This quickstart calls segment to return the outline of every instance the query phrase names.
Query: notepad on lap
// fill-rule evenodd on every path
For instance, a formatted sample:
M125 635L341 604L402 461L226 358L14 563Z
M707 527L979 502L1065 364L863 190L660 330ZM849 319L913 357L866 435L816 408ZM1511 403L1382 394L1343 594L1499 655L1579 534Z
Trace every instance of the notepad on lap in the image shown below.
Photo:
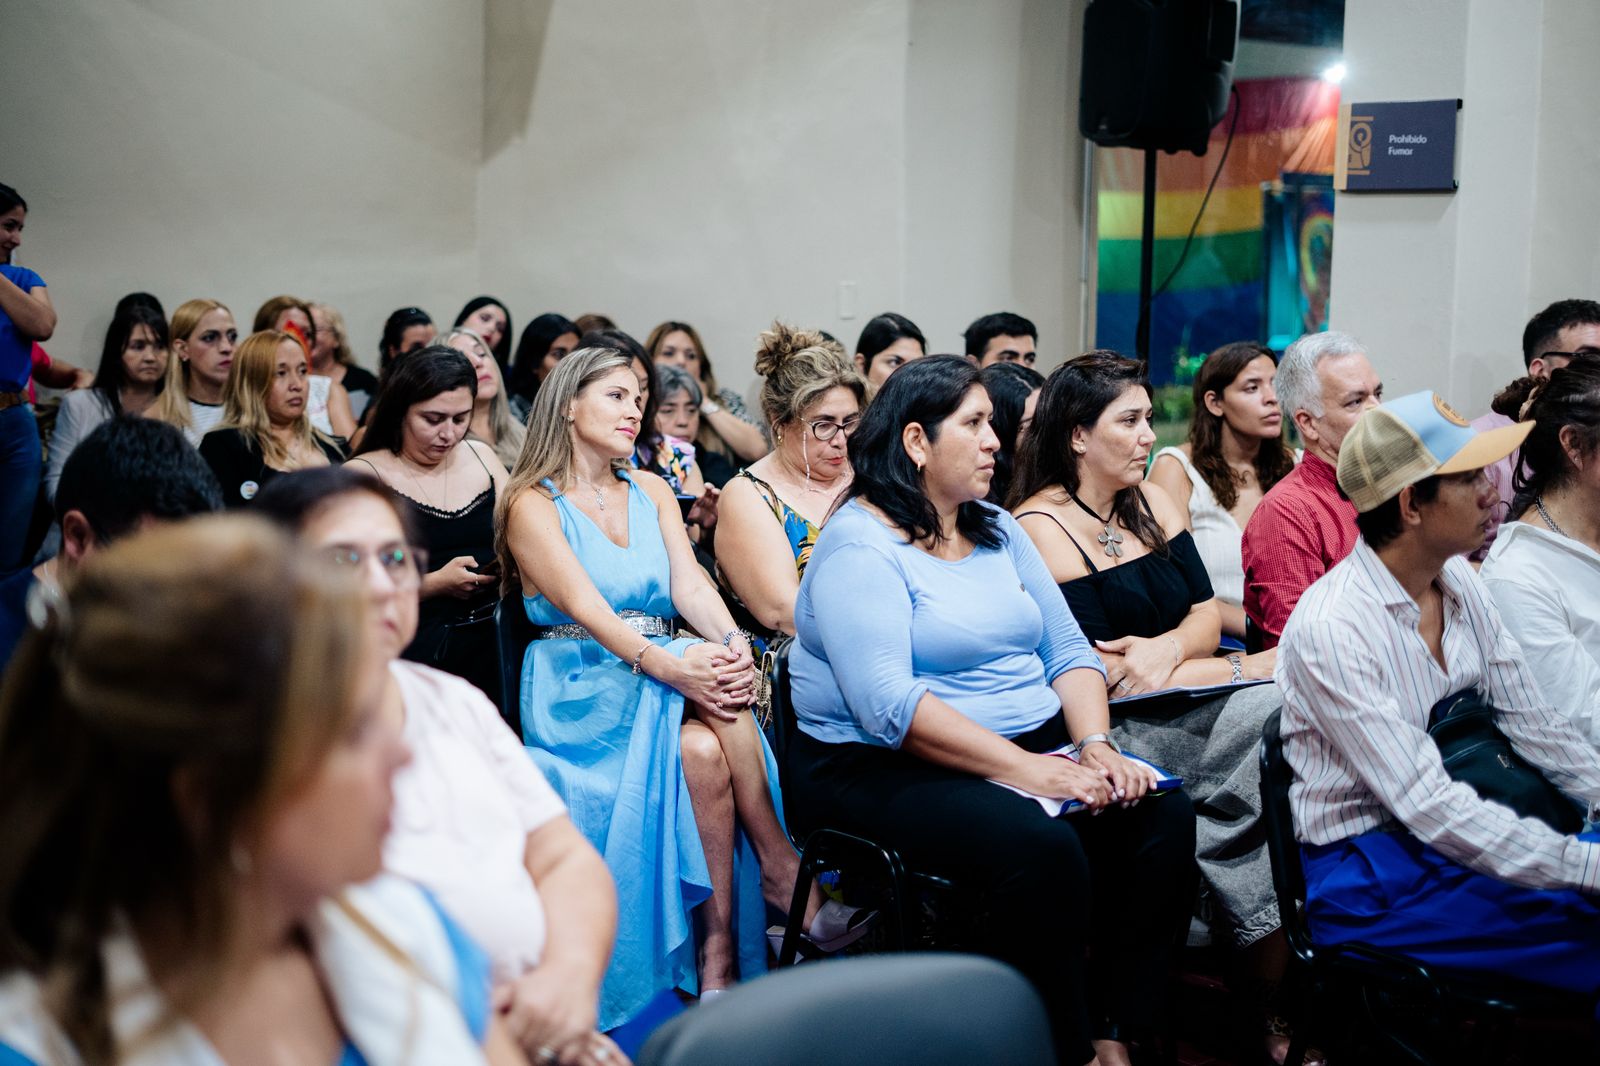
M1041 796L1004 782L990 779L992 783L1035 801L1051 817L1056 817L1064 813L1071 814L1086 809L1087 805L1080 800ZM1123 752L1123 757L1129 761L1148 768L1157 775L1156 783L1147 794L1147 799L1181 787L1184 779L1134 754ZM1079 761L1074 746L1068 745L1044 754L1068 759L1074 762Z

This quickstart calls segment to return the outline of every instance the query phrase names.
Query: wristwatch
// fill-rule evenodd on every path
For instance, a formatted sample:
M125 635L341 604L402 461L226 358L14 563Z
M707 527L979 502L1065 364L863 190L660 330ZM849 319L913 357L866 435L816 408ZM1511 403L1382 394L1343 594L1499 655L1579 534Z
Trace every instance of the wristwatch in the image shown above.
M1231 684L1236 684L1241 683L1244 679L1241 656L1235 652L1226 656L1226 660L1230 663L1232 670Z
M723 409L716 401L706 398L699 407L702 414L713 414L718 413Z
M1091 734L1076 742L1076 749L1080 753L1090 744L1098 742L1104 743L1117 753L1121 754L1122 750L1115 740L1107 733L1101 732Z

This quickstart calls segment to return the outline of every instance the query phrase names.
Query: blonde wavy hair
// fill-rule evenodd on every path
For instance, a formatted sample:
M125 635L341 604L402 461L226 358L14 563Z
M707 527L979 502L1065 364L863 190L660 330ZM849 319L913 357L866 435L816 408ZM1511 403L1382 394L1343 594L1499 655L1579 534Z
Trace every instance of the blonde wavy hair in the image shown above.
M831 389L842 386L852 392L863 408L867 401L867 384L842 346L813 330L803 330L777 321L759 336L754 368L763 378L760 400L764 416L774 428L791 424Z
M530 410L525 440L505 489L498 502L495 525L495 551L501 567L503 594L517 587L520 582L506 533L508 511L523 492L530 490L546 492L542 484L547 479L562 488L572 476L573 438L567 411L573 400L590 386L618 368L632 370L633 356L613 348L584 348L564 357L541 385ZM628 459L612 460L612 471L627 469L631 465Z
M253 334L242 341L235 352L224 394L224 413L218 428L236 428L254 444L270 467L281 468L290 460L290 453L272 432L267 407L267 397L273 386L279 346L290 342L302 358L308 358L298 339L285 331L265 330ZM306 407L302 408L292 431L303 445L313 448L332 441L312 426Z
M179 358L174 350L168 360L164 385L153 406L151 416L186 431L193 427L188 395L188 383L189 369L187 360ZM180 340L189 341L205 315L215 310L231 311L227 306L214 299L201 298L188 300L175 309L169 324L169 338L174 342Z
M322 312L335 339L334 358L337 362L347 367L356 365L355 358L349 344L347 327L342 313L336 308L326 303L315 302L310 305L312 309Z
M484 340L476 331L463 327L455 327L439 343L450 346L450 341L459 336L467 337L477 344L497 383L495 396L489 402L489 422L495 439L490 444L499 460L509 469L518 461L527 433L527 428L512 415L503 375L496 359Z

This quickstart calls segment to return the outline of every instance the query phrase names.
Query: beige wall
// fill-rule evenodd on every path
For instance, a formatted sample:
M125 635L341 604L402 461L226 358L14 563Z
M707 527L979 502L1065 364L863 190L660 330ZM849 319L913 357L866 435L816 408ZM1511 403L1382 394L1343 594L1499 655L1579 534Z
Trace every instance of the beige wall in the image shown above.
M0 112L0 180L18 187L32 207L19 260L42 272L62 321L50 350L67 358L94 363L115 299L136 288L154 291L170 310L186 298L209 295L230 304L245 330L259 302L283 290L330 301L345 311L359 358L374 365L381 320L396 307L415 302L449 317L477 290L476 187L482 130L483 24L476 6L416 0L280 0L269 5L211 0L4 0L7 105Z
M807 0L496 0L451 4L412 0L257 5L209 0L7 0L8 106L0 115L1 180L16 185L34 206L20 260L42 271L62 314L55 352L92 362L115 299L137 287L154 291L170 308L197 294L221 298L247 323L260 301L283 290L330 301L346 312L358 356L371 365L383 316L412 302L447 320L466 298L485 290L506 299L519 327L540 311L605 311L642 338L657 321L680 316L699 326L723 381L748 392L755 335L776 315L829 329L850 347L873 313L897 309L922 324L933 350L957 350L969 319L1005 307L1035 319L1049 363L1078 347L1081 146L1076 134L1076 28L1083 0Z
M1345 194L1338 196L1331 310L1333 327L1353 331L1368 343L1391 396L1432 387L1465 412L1482 413L1497 388L1521 373L1520 334L1528 316L1555 299L1576 296L1600 299L1600 224L1592 208L1600 141L1591 113L1600 78L1583 54L1600 34L1600 9L1589 0L1417 0L1403 5L1381 0L1350 0L1346 8L1345 55L1350 71L1343 94L1351 102L1462 97L1457 150L1458 193L1451 194Z

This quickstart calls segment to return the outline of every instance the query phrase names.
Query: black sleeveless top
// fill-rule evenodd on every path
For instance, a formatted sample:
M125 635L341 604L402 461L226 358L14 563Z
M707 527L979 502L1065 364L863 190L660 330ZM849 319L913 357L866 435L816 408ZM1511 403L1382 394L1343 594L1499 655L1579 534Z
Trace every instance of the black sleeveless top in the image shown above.
M500 695L493 617L498 597L498 582L490 582L463 599L450 595L430 596L420 601L416 636L402 654L403 658L431 665L469 680L495 700ZM494 540L495 487L491 476L489 486L461 508L447 512L405 495L415 514L422 547L428 552L429 573L438 571L458 556L472 556L479 571L495 561ZM487 476L489 472L475 449L465 441L459 446L471 449Z
M1176 628L1195 604L1214 598L1213 588L1190 533L1186 530L1168 541L1166 554L1154 551L1136 559L1102 571L1060 522L1044 511L1023 512L1044 515L1061 527L1082 557L1090 573L1059 585L1066 604L1088 639L1110 641L1126 636L1151 638Z

